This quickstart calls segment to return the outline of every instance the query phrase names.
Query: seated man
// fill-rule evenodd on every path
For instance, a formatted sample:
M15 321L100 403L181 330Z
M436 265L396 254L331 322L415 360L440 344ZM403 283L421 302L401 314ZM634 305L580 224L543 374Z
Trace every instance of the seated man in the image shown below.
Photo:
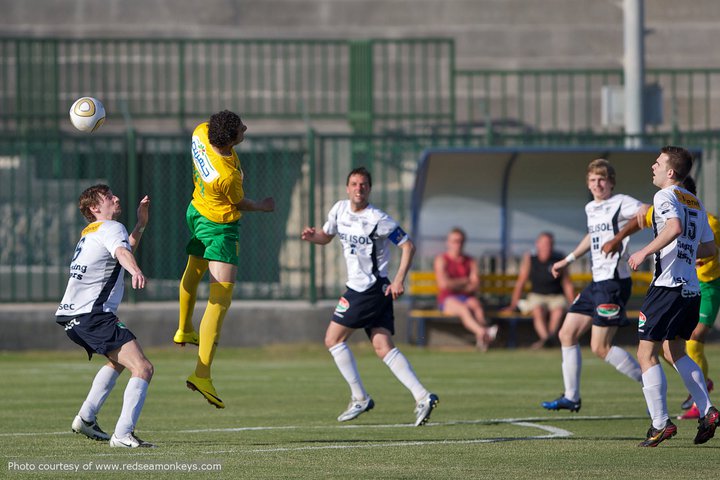
M438 295L438 308L446 315L459 317L464 327L476 336L476 346L482 351L486 351L489 345L495 338L497 334L497 326L489 326L486 321L482 305L476 295L480 285L480 278L478 266L473 258L464 254L465 234L463 230L456 227L449 232L447 239L447 251L437 256L434 261L434 270L439 290Z
M557 279L552 275L552 265L566 256L554 250L554 235L549 232L541 232L535 240L535 252L527 252L523 257L509 306L503 310L508 311L513 311L519 308L523 313L532 312L534 328L538 336L538 340L532 344L532 348L536 349L544 347L557 338L558 334L567 305L572 303L574 296L574 289L567 271L563 270ZM531 289L525 301L521 300L525 285L529 280L531 284Z

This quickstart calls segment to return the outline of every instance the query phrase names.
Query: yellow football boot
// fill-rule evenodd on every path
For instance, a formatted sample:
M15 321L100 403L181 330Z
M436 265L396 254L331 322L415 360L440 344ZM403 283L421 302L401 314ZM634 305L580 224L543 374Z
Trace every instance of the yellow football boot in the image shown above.
M189 344L198 345L199 343L199 339L198 335L195 331L189 332L184 332L181 330L177 330L173 338L173 342L179 345L184 346L185 344Z
M219 398L210 378L205 378L197 377L194 373L187 378L186 387L194 391L197 391L202 394L209 403L217 408L225 408L223 401Z

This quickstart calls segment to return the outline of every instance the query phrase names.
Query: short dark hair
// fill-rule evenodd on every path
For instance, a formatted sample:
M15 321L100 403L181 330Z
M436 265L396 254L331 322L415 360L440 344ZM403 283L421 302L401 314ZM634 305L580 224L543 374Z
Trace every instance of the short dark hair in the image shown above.
M348 175L346 181L346 186L349 185L349 180L351 176L356 175L361 175L366 177L369 186L372 187L372 180L370 172L363 166L353 169Z
M233 144L236 140L243 124L239 116L235 113L228 110L224 110L212 115L209 120L208 135L209 142L216 147L224 147Z
M102 202L103 198L108 196L112 192L109 186L105 184L98 184L88 188L81 193L78 202L78 206L82 214L89 222L93 222L97 220L94 214L92 213L91 208L99 206Z
M692 154L684 148L680 147L667 145L661 148L661 153L668 155L668 166L674 171L675 179L681 182L689 175L693 165L693 161Z

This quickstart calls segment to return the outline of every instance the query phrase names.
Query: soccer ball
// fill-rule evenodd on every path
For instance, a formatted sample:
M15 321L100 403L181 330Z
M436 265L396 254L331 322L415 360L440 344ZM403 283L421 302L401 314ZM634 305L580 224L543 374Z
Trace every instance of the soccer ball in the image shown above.
M90 133L95 131L104 123L106 114L103 104L95 98L91 97L81 97L74 102L69 111L70 120L74 127L81 131Z

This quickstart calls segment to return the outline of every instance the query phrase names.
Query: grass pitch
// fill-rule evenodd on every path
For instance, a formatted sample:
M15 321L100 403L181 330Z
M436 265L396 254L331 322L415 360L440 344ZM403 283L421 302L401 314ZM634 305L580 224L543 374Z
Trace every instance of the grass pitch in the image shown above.
M228 408L215 410L197 393L185 388L185 379L194 367L196 347L147 350L156 370L137 430L138 436L159 445L155 450L119 450L70 432L70 425L102 360L84 361L84 351L0 353L0 367L5 385L0 392L0 477L17 478L300 478L390 479L395 478L499 478L526 479L644 478L666 476L673 478L717 478L720 437L702 446L692 445L697 423L678 420L679 434L654 449L637 448L650 424L640 387L583 349L583 407L579 413L543 411L539 402L557 397L562 390L559 349L539 351L497 349L484 354L468 350L442 351L400 345L424 384L441 398L428 426L412 427L414 400L366 344L352 345L366 387L376 402L375 409L344 425L335 420L348 403L349 392L327 351L319 346L277 346L253 349L220 348L214 363L214 383ZM128 374L123 373L99 417L100 424L110 433L117 419ZM678 375L665 365L669 383L669 407L676 415L686 394ZM720 370L720 345L707 345L712 375Z

